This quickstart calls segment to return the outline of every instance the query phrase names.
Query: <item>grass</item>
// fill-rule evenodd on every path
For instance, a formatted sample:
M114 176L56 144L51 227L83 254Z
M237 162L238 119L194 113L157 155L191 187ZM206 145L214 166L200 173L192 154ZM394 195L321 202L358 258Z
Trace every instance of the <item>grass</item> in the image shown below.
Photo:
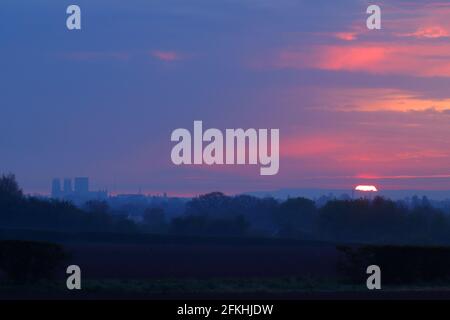
M317 279L307 277L299 278L289 278L241 279L235 278L229 279L110 279L86 280L82 282L82 294L97 296L111 296L117 295L122 297L133 296L158 296L163 297L167 295L207 295L254 294L279 295L297 293L328 293L367 292L365 285L353 285L336 282L335 280ZM47 281L38 283L25 285L12 284L6 282L0 283L0 296L19 296L24 295L33 297L48 296L64 296L71 292L66 289L65 281ZM407 286L390 286L383 287L383 292L413 292L450 291L450 283L441 283L439 284L426 284Z

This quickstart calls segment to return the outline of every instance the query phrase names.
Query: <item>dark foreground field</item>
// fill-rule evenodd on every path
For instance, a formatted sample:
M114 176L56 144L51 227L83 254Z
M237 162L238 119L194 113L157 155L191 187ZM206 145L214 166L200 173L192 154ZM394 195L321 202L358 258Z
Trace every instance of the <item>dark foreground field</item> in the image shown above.
M47 280L32 284L15 284L4 282L0 285L0 299L42 299L74 298L99 299L221 299L225 298L242 299L416 299L450 298L450 293L446 283L430 284L419 283L406 286L383 286L382 291L370 292L366 289L365 282L349 284L341 281L337 269L338 262L341 256L335 245L329 243L258 239L231 239L176 237L158 237L130 238L114 235L102 236L96 235L69 237L53 234L54 242L60 243L71 254L66 264L78 264L82 271L82 291L74 292L66 289L64 270L61 270L60 277L53 281Z
M337 252L334 245L279 245L215 244L205 240L206 243L186 244L181 243L177 244L72 244L65 246L72 254L72 262L82 268L85 278L89 279L110 278L129 279L144 278L180 278L241 277L294 277L303 276L334 277L336 269Z

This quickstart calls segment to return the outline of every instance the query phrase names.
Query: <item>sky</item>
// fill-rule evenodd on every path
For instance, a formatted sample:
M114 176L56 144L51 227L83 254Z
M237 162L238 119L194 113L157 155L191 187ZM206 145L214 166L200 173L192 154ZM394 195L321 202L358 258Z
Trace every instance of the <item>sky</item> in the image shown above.
M392 0L386 1L332 0L89 0L55 1L2 0L0 6L0 172L13 172L26 193L49 193L52 177L90 176L92 189L105 188L114 193L156 193L167 192L171 195L192 195L212 191L235 193L283 188L330 188L347 189L356 184L375 184L380 189L409 189L450 190L450 24L450 2ZM171 132L178 128L192 129L194 120L202 120L205 128L280 128L280 170L276 176L260 176L258 166L175 166L171 161ZM68 31L66 27L66 7L71 4L80 5L82 12L82 31ZM366 8L377 3L382 9L382 30L368 30Z

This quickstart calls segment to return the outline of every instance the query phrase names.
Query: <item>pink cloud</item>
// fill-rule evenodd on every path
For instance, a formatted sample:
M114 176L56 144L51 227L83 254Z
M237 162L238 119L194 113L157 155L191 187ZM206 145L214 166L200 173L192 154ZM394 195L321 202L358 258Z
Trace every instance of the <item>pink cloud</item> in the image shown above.
M174 51L167 51L155 50L150 53L152 57L153 57L161 61L168 62L172 62L177 61L182 59L181 55L178 53Z
M391 74L408 75L424 77L450 77L450 44L442 41L432 41L450 37L450 3L439 2L431 4L415 4L399 7L386 7L382 32L371 32L361 26L361 21L351 22L347 30L328 33L324 32L313 35L326 38L332 37L344 41L340 43L327 45L313 44L309 47L292 45L274 51L259 59L254 59L251 65L261 68L313 69L336 71L363 72L374 74Z
M314 158L320 156L331 154L343 149L345 146L345 142L347 137L321 134L316 134L314 135L295 137L291 137L282 141L281 155L284 157L293 158Z
M338 39L346 41L352 41L357 39L358 35L358 33L354 32L339 32L334 34L334 36Z
M450 158L450 154L447 150L449 145L447 141L443 141L437 134L439 130L435 130L430 127L425 130L429 134L435 134L424 138L424 128L415 130L385 126L381 124L376 128L369 128L364 132L359 125L340 131L293 136L282 142L280 148L285 165L291 165L295 170L303 175L313 176L323 178L323 174L333 174L342 178L341 174L348 174L348 178L353 177L376 180L383 179L403 179L415 177L438 178L443 177L448 171L448 162ZM380 135L378 130L388 130L392 133L386 136ZM411 141L416 141L412 145Z
M421 44L401 43L362 43L364 44L344 45L316 45L306 48L288 48L279 50L274 56L271 61L261 64L260 67L282 68L293 69L317 69L335 71L365 72L375 74L397 74L427 77L441 76L442 77L450 77L450 43L442 44L431 44L425 45Z
M433 3L423 4L422 3L412 4L410 6L403 8L397 8L390 11L396 15L384 20L386 27L385 31L397 36L414 38L419 39L433 39L446 38L450 36L449 32L450 28L450 21L448 18L450 15L450 3L438 2Z
M450 36L450 34L444 27L438 26L430 26L426 27L422 27L420 28L416 31L412 33L403 34L400 36L410 37L430 39L446 38Z

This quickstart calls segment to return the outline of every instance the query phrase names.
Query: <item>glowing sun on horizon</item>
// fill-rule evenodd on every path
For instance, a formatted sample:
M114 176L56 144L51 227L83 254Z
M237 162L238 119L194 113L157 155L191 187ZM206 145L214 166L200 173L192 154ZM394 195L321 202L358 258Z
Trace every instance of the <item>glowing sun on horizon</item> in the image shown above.
M355 187L355 191L370 192L377 192L378 190L376 186L370 185L359 185Z

